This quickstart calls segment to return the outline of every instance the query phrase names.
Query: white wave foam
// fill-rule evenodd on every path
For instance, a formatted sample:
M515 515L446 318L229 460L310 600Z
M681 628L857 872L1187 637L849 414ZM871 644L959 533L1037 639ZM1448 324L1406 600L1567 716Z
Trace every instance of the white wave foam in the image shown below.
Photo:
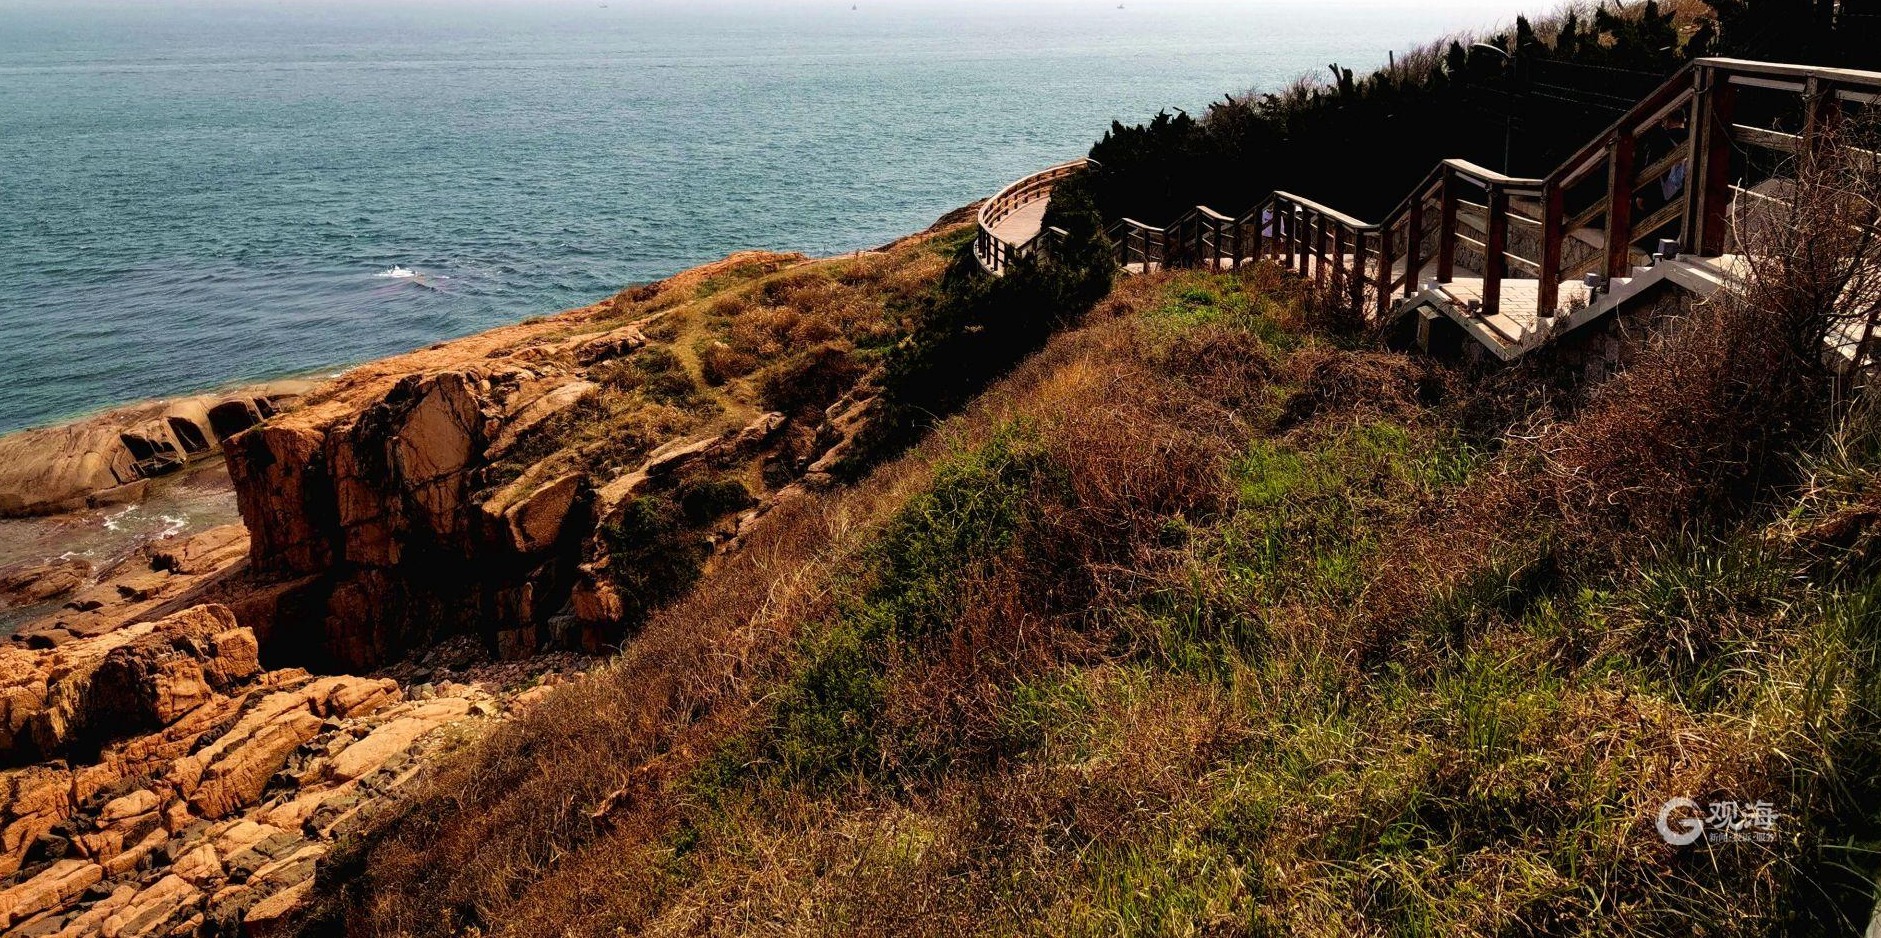
M407 279L417 276L416 272L408 268L401 266L395 266L392 268L374 275L376 278Z
M119 521L138 511L141 506L133 505L115 513L108 514L103 517L103 526L107 531L119 531Z

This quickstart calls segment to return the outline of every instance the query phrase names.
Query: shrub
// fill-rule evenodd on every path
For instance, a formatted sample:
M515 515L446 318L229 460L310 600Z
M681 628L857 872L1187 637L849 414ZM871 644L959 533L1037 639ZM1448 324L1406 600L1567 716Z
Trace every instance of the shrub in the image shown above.
M755 371L759 365L759 358L754 354L738 350L723 342L715 340L707 340L702 342L697 352L701 367L701 376L708 385L716 387L724 385L729 381L744 377Z
M1043 345L1053 333L1083 316L1109 291L1115 271L1111 250L1090 194L1074 177L1056 188L1043 223L1069 232L1045 264L1029 258L1011 264L1000 278L987 277L981 271L970 244L962 245L949 269L919 311L913 333L890 353L884 367L883 413L870 428L870 449L878 455L906 445L930 422L958 408L988 382Z
M810 348L767 370L759 382L759 401L768 410L780 412L815 423L824 409L847 393L867 370L855 357L851 349L842 343L829 342Z
M640 350L623 362L614 363L596 372L606 384L619 390L637 392L650 402L684 408L699 407L706 400L696 380L675 352L663 345L653 345Z
M675 487L673 498L687 524L695 528L703 528L731 513L749 508L756 504L756 500L744 484L734 479L717 478L713 479L688 479Z
M641 622L653 610L681 595L697 581L710 550L709 543L688 524L685 511L669 497L644 496L631 499L621 507L617 518L600 530L608 553L608 572L624 607L623 620L630 623Z

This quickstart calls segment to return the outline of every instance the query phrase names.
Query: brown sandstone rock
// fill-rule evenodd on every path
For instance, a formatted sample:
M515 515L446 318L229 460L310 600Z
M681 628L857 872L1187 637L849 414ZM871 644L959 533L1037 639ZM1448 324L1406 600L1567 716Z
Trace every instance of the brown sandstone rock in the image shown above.
M242 920L243 932L252 938L265 938L292 933L292 917L306 904L314 881L310 878L283 890L249 907Z
M551 418L572 408L599 392L599 386L588 381L574 380L560 385L536 398L505 420L500 431L487 451L487 458L491 460L499 459L532 430Z
M484 512L498 521L508 536L509 547L522 554L536 554L549 550L561 537L568 518L584 495L587 483L585 473L569 473L536 485L526 478L484 503Z
M0 927L6 927L25 920L39 913L70 901L103 878L104 870L97 864L81 860L60 860L27 881L0 892Z
M335 780L350 781L377 769L395 754L403 751L419 738L445 723L464 717L469 711L469 701L458 700L449 705L431 705L414 709L411 714L382 725L365 737L342 750L330 765L330 774Z
M0 517L51 514L141 498L145 477L215 451L221 441L252 424L265 405L269 413L286 406L311 386L304 382L276 382L224 395L204 395L130 405L66 425L29 430L0 437Z
M226 450L228 468L236 491L238 506L251 537L250 561L263 572L313 573L324 570L333 559L338 522L324 449L325 434L322 430L270 423L239 436Z
M576 362L583 367L625 356L645 346L648 340L642 331L643 324L637 323L604 334L594 338L580 341L575 346L573 351Z
M75 807L72 790L72 772L62 767L45 766L0 773L0 877L10 876L19 870L26 853L38 839L71 814Z
M177 927L193 918L202 893L181 876L169 875L160 879L153 885L139 892L128 902L105 920L100 930L104 934L120 938L139 938L176 933Z
M396 683L345 677L324 678L297 689L270 694L246 713L234 726L204 749L176 761L168 777L200 817L221 818L257 801L270 779L286 764L289 754L320 732L324 718L371 711L397 697Z
M165 727L191 710L259 674L258 648L253 632L238 625L230 609L213 605L193 608L164 619L152 633L110 651L93 677L89 707L95 725L108 720L126 731Z
M33 565L0 572L0 605L28 605L48 601L71 593L83 585L92 572L92 566L84 560L75 558Z
M82 737L102 739L167 724L217 693L253 676L258 670L253 634L236 626L232 614L224 607L202 605L153 623L143 623L66 644L49 651L18 646L0 647L0 761L18 763L55 756Z
M242 524L230 524L209 529L187 537L171 537L152 545L150 565L152 569L180 575L197 575L221 570L248 554L249 542L248 532Z

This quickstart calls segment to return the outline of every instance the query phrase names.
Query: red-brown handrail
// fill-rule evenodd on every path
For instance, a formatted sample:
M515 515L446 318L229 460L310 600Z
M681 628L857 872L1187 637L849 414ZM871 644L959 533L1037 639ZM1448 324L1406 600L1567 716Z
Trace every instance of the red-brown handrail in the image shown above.
M1444 160L1380 223L1368 223L1286 191L1273 193L1237 219L1200 205L1161 229L1125 218L1111 229L1120 265L1135 271L1191 265L1226 270L1262 257L1340 288L1351 286L1354 303L1374 302L1380 316L1389 312L1395 296L1416 296L1426 264L1434 264L1434 280L1448 284L1455 279L1460 246L1483 256L1481 316L1497 315L1511 268L1531 272L1538 281L1535 313L1544 324L1560 310L1560 285L1586 272L1613 279L1628 276L1641 252L1637 243L1677 223L1682 251L1706 257L1726 253L1728 210L1735 185L1730 158L1734 146L1750 146L1793 152L1808 145L1824 122L1834 119L1841 102L1881 102L1881 73L1707 57L1688 64L1543 179L1513 178L1461 160ZM1804 124L1799 134L1737 122L1737 96L1743 87L1799 94ZM1642 160L1640 137L1682 111L1687 118L1684 145ZM1566 245L1599 219L1589 257L1567 261ZM1656 183L1677 192L1636 218L1640 195ZM1604 167L1605 186L1571 216L1566 209ZM1534 233L1534 257L1512 248L1512 224ZM1480 216L1481 240L1460 230ZM1423 242L1434 233L1436 242L1428 256ZM1530 215L1517 210L1516 203L1532 203Z
M982 204L977 216L978 228L974 252L987 272L996 276L1004 272L1006 266L1018 258L1033 256L1047 247L1051 239L1051 232L1044 228L1027 240L1016 243L1000 235L997 230L999 223L1024 207L1049 198L1056 185L1062 180L1083 170L1092 162L1087 159L1078 159L1054 166L1016 181Z

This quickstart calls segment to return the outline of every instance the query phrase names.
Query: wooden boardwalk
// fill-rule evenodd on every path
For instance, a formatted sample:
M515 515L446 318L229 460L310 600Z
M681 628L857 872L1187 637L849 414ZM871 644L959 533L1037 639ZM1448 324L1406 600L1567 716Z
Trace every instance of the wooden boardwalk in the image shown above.
M1822 126L1881 99L1881 73L1707 57L1689 64L1544 178L1514 178L1462 160L1445 160L1379 223L1366 222L1304 197L1277 191L1237 218L1199 206L1161 227L1123 218L1109 231L1121 269L1135 274L1181 267L1228 270L1259 262L1278 264L1354 303L1381 321L1420 311L1450 320L1500 359L1512 359L1644 296L1662 283L1703 295L1737 281L1744 275L1731 227L1735 207L1783 202L1788 181L1769 168L1754 177L1732 154L1760 149L1775 157L1748 164L1774 167L1816 145ZM1041 227L1053 185L1074 173L1102 167L1074 160L1010 185L982 207L976 254L995 277L1016 257L1048 257L1059 232ZM1741 89L1794 95L1801 126L1751 126L1735 105ZM1877 328L1870 322L1835 340L1844 359L1867 364Z
M1043 227L1043 219L1049 204L1049 198L1043 198L1021 205L995 222L992 227L993 236L1006 243L1016 245L1025 244L1037 238Z

